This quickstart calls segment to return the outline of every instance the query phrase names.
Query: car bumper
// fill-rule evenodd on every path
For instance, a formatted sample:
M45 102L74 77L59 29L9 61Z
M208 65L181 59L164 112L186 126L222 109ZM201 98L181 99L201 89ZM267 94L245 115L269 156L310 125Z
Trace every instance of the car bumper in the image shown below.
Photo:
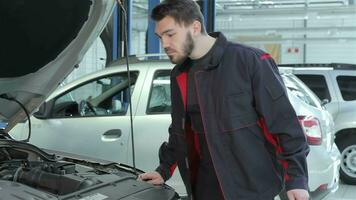
M309 180L310 196L314 199L321 199L329 194L334 192L338 189L339 185L339 172L341 159L339 150L334 143L332 149L329 153L324 153L316 151L312 151L310 152L320 153L317 155L312 155L308 156L308 161L316 156L320 156L315 160L309 162L313 162L314 166L318 166L314 169L309 169ZM320 162L318 164L314 162Z

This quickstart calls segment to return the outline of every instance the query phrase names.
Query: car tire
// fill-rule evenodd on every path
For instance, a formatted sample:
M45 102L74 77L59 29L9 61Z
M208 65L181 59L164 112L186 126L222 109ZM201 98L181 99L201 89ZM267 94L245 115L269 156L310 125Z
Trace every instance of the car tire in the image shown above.
M340 137L342 138L337 138L336 143L341 153L341 163L340 174L340 178L344 183L352 185L356 185L356 134L352 133L354 134L347 134L343 136Z

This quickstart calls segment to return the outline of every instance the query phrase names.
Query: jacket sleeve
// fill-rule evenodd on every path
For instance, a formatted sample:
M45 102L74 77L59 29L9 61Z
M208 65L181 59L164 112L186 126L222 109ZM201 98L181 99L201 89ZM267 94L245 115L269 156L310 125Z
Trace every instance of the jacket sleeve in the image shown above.
M157 172L161 175L164 180L165 181L166 181L172 176L175 169L177 165L177 158L176 154L175 145L176 136L171 134L170 133L168 142L164 142L161 146L159 150L159 158L160 164L156 169ZM171 130L171 127L168 129Z
M281 151L277 152L277 159L285 163L283 166L285 170L285 187L286 191L293 189L308 189L308 175L306 157L309 151L309 148L305 136L295 112L288 98L284 84L277 67L275 63L268 53L260 55L256 54L249 61L253 63L252 82L252 89L254 94L256 110L263 119L269 134L276 138L279 147Z
M183 104L180 100L180 95L178 87L177 82L171 78L171 95L172 107L171 114L172 122L168 130L169 133L168 142L164 142L161 146L159 150L159 157L160 165L156 169L157 172L161 174L161 175L165 181L169 179L172 175L178 163L178 160L184 158L184 144L182 144L185 140L183 137L184 129L183 131L184 110Z

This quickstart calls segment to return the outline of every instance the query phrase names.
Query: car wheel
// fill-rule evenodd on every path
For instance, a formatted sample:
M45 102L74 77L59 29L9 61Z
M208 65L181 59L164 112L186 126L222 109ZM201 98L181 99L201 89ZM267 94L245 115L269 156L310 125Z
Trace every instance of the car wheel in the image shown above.
M337 145L341 153L341 163L340 174L340 178L343 182L347 184L356 185L356 134L349 134L344 136L338 140L337 141Z

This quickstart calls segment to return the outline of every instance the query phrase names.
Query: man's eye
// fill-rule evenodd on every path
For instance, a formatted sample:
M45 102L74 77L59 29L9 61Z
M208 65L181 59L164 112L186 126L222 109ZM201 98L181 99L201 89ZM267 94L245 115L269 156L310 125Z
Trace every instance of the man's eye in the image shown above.
M175 35L176 34L168 34L168 37L171 37Z

